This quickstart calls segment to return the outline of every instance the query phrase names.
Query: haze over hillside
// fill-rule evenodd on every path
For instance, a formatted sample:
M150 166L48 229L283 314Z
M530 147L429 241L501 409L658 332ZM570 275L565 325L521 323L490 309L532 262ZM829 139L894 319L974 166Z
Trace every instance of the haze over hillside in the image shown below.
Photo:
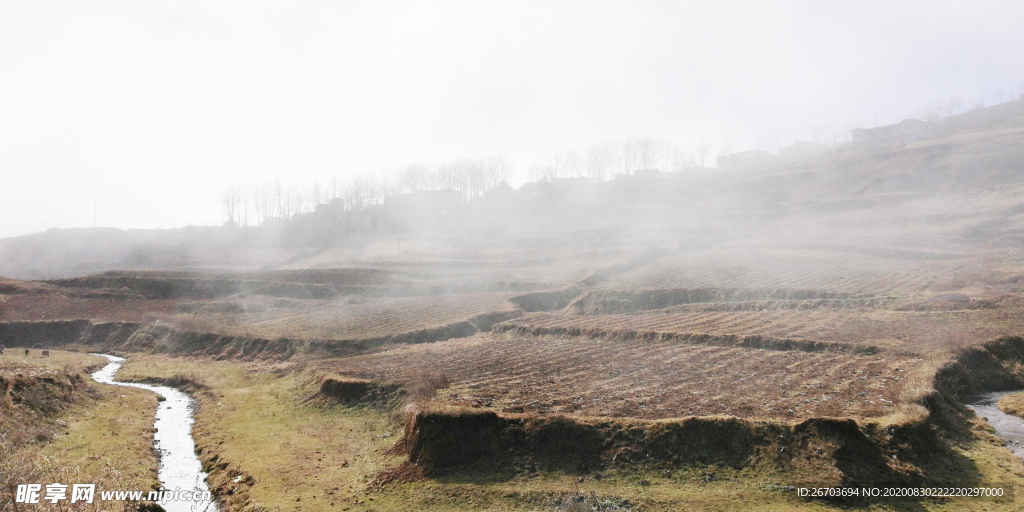
M327 267L349 261L457 253L516 243L525 237L564 233L570 238L551 240L553 250L571 252L581 236L586 242L579 250L631 251L655 246L693 250L740 244L865 247L857 250L925 251L964 255L997 248L1008 250L1021 241L1020 195L1024 114L1019 100L933 122L935 133L907 133L893 140L881 139L834 145L808 145L795 156L743 153L725 158L723 169L690 168L674 172L638 169L597 180L592 177L553 173L515 189L503 184L474 190L453 186L402 193L381 188L376 194L353 197L351 189L339 189L322 201L281 218L279 203L267 199L259 226L190 227L170 230L56 229L38 234L0 240L0 276L35 279L81 275L105 270L158 268L238 270L268 268ZM242 200L251 213L257 199L237 198L232 214L239 225ZM728 162L745 154L747 161Z
M515 167L509 183L516 188L532 178L532 172L567 150L586 154L592 145L650 138L691 156L703 147L710 167L719 154L761 149L776 152L798 140L824 144L848 140L853 128L872 128L931 113L946 116L1019 97L1024 78L1015 63L1024 40L1015 23L1024 13L1019 2L984 1L967 10L957 3L825 5L803 0L696 5L661 2L597 1L582 9L574 3L520 2L504 5L454 1L426 4L416 2L272 3L244 9L198 2L84 5L48 1L0 5L0 88L0 174L0 238L42 232L52 227L177 228L220 224L224 219L218 196L230 184L280 181L285 185L352 181L366 175L388 174L411 165L433 167L505 153ZM675 172L676 167L658 164L649 167Z

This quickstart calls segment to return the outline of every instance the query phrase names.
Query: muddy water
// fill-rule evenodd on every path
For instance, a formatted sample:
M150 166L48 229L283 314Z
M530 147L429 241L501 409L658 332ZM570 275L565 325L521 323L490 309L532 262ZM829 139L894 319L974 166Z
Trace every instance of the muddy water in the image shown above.
M973 403L968 405L977 415L986 418L987 422L995 429L998 436L1006 441L1008 447L1019 457L1024 458L1024 418L1022 418L1004 413L997 408L996 404L1000 398L1006 395L1021 392L1017 390L984 394Z
M98 353L112 362L92 375L93 379L101 383L145 389L152 391L166 399L158 404L154 426L156 430L154 437L156 449L160 459L158 477L164 489L172 491L176 489L185 490L196 490L202 493L209 491L206 481L207 474L202 471L201 464L195 454L195 445L191 433L193 421L191 397L182 392L171 387L114 381L114 376L126 360L123 358ZM158 502L169 512L216 511L215 504L207 500L191 501L191 495L189 500L167 500Z

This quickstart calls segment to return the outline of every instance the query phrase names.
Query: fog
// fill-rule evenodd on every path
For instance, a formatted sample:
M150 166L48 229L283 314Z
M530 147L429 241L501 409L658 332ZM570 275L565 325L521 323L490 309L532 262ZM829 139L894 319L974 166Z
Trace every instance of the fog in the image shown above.
M60 227L166 228L224 223L221 191L234 184L279 181L304 184L393 172L410 164L432 166L503 153L514 163L509 183L518 188L559 151L585 151L594 144L649 137L691 152L701 139L710 142L712 154L751 149L777 150L799 139L820 142L848 141L850 128L878 126L936 111L941 115L1018 98L1024 78L1019 58L1024 36L1016 25L1024 10L1017 2L900 4L872 2L849 6L822 6L814 2L676 4L669 2L461 2L258 2L107 2L100 4L41 2L3 3L0 19L0 236L15 236Z

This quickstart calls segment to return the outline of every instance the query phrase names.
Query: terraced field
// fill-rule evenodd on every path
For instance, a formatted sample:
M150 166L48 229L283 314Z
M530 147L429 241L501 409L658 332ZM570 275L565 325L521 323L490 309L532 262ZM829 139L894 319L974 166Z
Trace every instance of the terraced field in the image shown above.
M427 374L442 373L453 382L437 399L455 405L492 408L504 412L562 413L589 416L635 417L653 419L700 415L728 414L747 418L803 418L819 416L878 417L897 413L906 386L926 364L921 357L888 353L861 355L830 352L777 351L622 340L496 334L424 345L403 347L382 353L316 363L320 371L390 382L411 382Z
M508 323L532 332L561 332L569 328L602 336L599 331L647 331L677 333L704 333L736 335L754 335L877 346L906 351L921 351L950 350L991 339L1007 332L1021 332L1024 328L1024 316L1004 309L988 309L949 311L905 311L856 309L766 310L750 311L662 311L612 315L576 316L559 313L532 313ZM1018 306L1013 309L1019 312L1024 309Z
M625 290L656 288L777 288L831 290L857 294L866 293L885 296L899 296L931 289L952 288L958 277L977 269L980 258L943 258L939 252L938 259L925 259L929 253L904 251L911 256L924 255L919 258L899 257L902 253L859 247L841 247L836 250L804 249L776 249L759 246L747 246L669 257L615 276L599 287L608 289Z
M166 320L187 327L207 327L222 333L269 339L367 339L393 335L467 320L478 315L493 313L511 313L515 308L507 301L514 293L492 293L488 294L458 294L414 297L369 299L354 297L332 300L275 299L264 297L247 297L226 301L194 303L193 307L185 306L186 313L175 315Z
M177 312L178 300L154 300L138 298L110 297L97 297L93 298L43 294L16 294L6 296L0 295L0 316L6 321L32 321L89 318L100 321L129 322L143 322L161 314L169 315Z

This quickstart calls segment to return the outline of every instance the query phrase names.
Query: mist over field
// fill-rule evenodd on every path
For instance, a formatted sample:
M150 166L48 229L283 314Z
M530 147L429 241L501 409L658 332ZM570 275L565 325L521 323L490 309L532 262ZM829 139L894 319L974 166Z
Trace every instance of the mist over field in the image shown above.
M1020 5L1011 2L829 5L796 1L770 3L567 2L107 3L32 2L0 8L0 391L0 510L107 510L111 504L30 503L28 484L78 481L123 491L171 488L163 472L181 463L222 510L493 510L612 511L741 510L820 511L853 505L882 510L1016 510L1011 491L1024 483L1024 158L1024 79ZM896 489L904 498L807 499L799 487L841 490ZM155 436L164 413L181 421L173 457ZM977 497L924 498L922 489L977 489ZM160 510L151 497L122 502L122 510ZM175 411L147 389L176 394Z

